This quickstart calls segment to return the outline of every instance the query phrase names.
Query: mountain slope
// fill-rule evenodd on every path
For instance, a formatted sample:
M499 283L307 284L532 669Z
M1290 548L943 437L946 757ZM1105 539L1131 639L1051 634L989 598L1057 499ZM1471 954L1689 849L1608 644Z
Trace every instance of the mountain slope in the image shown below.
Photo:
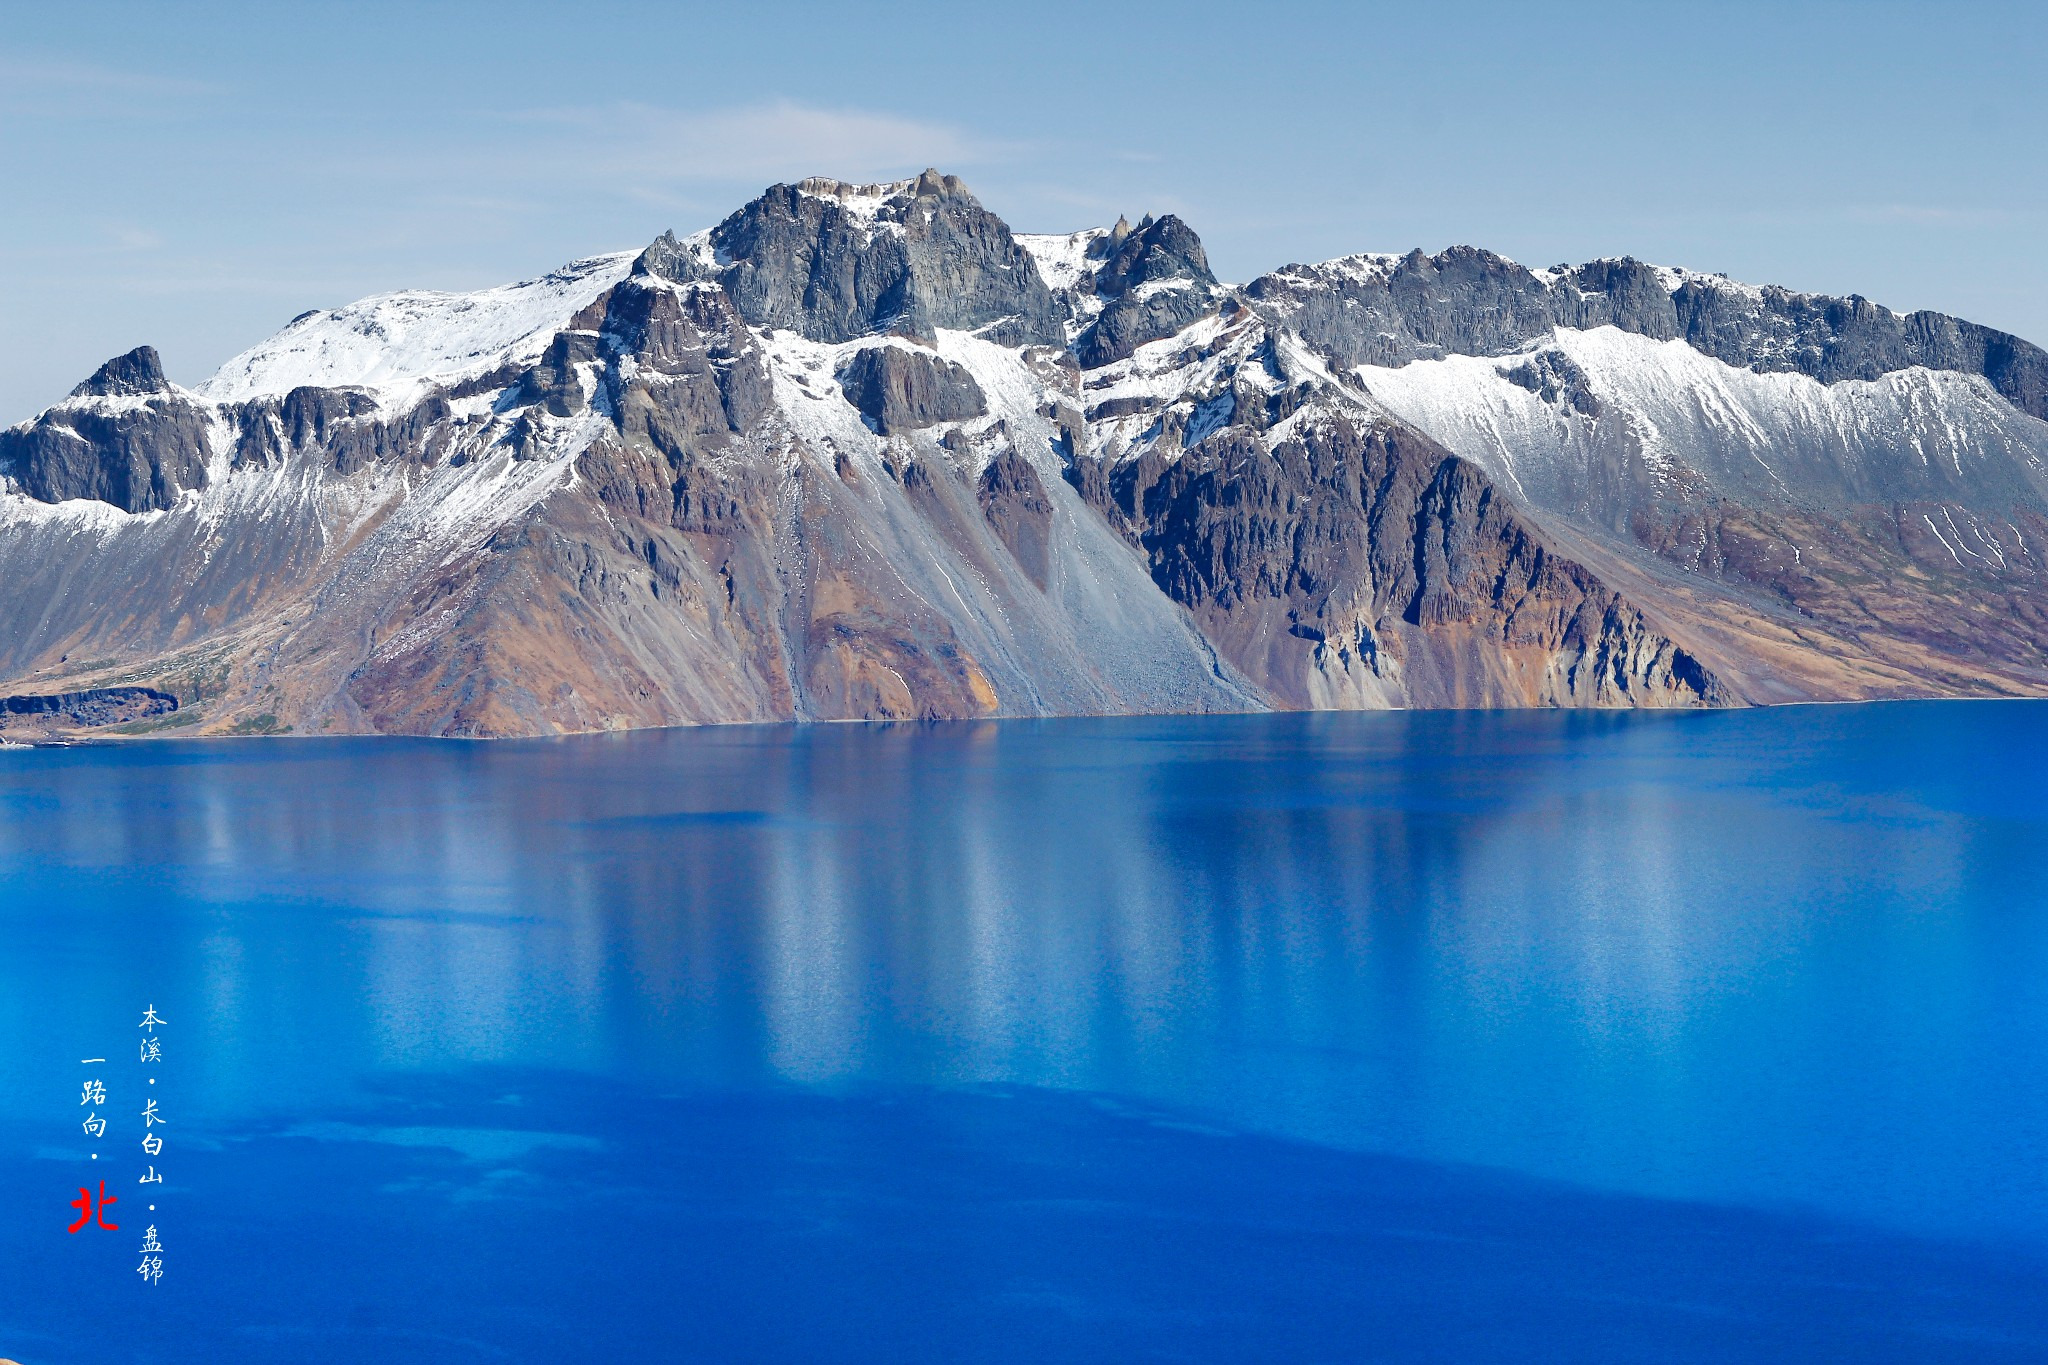
M1965 323L1795 296L1623 261L1538 273L1471 250L1293 266L1237 290L1215 280L1195 233L1173 216L1059 237L1016 236L951 176L776 186L710 230L471 296L404 292L301 318L191 391L169 384L147 348L110 364L41 416L0 436L0 693L51 698L142 685L178 703L135 719L111 704L31 707L38 728L104 723L122 731L515 735L676 723L1364 706L1707 705L1817 698L2048 691L2035 552L2047 539L2039 351Z

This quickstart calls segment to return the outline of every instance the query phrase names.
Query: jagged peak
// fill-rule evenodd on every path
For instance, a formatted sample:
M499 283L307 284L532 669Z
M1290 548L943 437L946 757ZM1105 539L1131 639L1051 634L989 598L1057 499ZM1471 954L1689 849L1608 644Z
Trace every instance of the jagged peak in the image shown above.
M631 273L635 276L652 276L675 283L686 283L709 279L720 265L725 264L712 244L712 229L704 229L679 238L672 230L665 230L635 258Z
M643 255L645 269L675 282L714 280L729 293L740 314L751 326L795 331L812 339L836 343L879 332L899 331L929 340L935 328L980 331L1007 344L1055 344L1062 339L1063 312L1006 225L979 203L960 179L930 169L909 180L862 184L821 177L771 187L713 227L703 240L666 238Z
M1157 218L1147 215L1108 251L1098 274L1098 290L1111 293L1171 279L1184 279L1203 286L1215 286L1218 282L1209 267L1205 250L1198 235L1177 215L1167 214Z
M103 364L93 375L73 389L70 396L74 398L101 397L132 397L169 392L171 387L163 372L158 354L152 346L142 345Z
M934 168L928 168L916 176L892 182L860 183L848 182L829 177L807 177L793 187L799 192L812 197L830 200L855 211L877 208L898 201L925 197L974 199L973 193L959 177L943 173Z

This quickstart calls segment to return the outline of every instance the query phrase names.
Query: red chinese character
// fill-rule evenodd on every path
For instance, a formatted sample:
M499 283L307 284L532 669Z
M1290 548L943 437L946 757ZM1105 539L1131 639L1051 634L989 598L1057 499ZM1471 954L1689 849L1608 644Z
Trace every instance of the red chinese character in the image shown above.
M98 1227L105 1230L119 1230L118 1226L104 1222L105 1206L118 1201L118 1197L106 1195L104 1181L101 1181L96 1211L92 1193L82 1186L79 1190L79 1198L71 1201L71 1206L80 1212L80 1218L66 1229L68 1233L75 1234L82 1230L89 1221L96 1221Z

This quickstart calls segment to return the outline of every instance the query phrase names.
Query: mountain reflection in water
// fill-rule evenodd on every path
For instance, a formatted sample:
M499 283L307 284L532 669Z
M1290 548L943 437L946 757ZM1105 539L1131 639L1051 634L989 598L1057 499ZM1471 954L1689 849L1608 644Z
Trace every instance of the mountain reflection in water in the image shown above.
M2034 1359L2048 1349L2048 841L2048 706L1946 703L1677 715L1409 713L712 729L483 745L380 740L195 742L0 755L0 1166L7 1260L28 1270L0 1296L0 1355L42 1360L306 1360L343 1341L387 1359L588 1358L660 1345L677 1359L1239 1359ZM113 1054L145 1000L170 1019L166 1098L165 1281L143 1299L119 1248L66 1239L59 1216L86 1166L70 1109L78 1057Z

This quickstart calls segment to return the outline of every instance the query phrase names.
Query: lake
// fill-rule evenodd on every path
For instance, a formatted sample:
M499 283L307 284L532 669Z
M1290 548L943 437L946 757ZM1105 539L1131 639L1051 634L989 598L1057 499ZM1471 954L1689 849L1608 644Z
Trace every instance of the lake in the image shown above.
M1676 714L1406 713L714 728L487 744L379 739L186 741L0 754L0 1357L59 1362L512 1361L2020 1361L2048 1359L2048 703L1901 704ZM75 1235L73 1201L104 1179L117 1201ZM161 1235L161 1281L136 1275L145 1226ZM154 1099L162 1152L138 1149Z

